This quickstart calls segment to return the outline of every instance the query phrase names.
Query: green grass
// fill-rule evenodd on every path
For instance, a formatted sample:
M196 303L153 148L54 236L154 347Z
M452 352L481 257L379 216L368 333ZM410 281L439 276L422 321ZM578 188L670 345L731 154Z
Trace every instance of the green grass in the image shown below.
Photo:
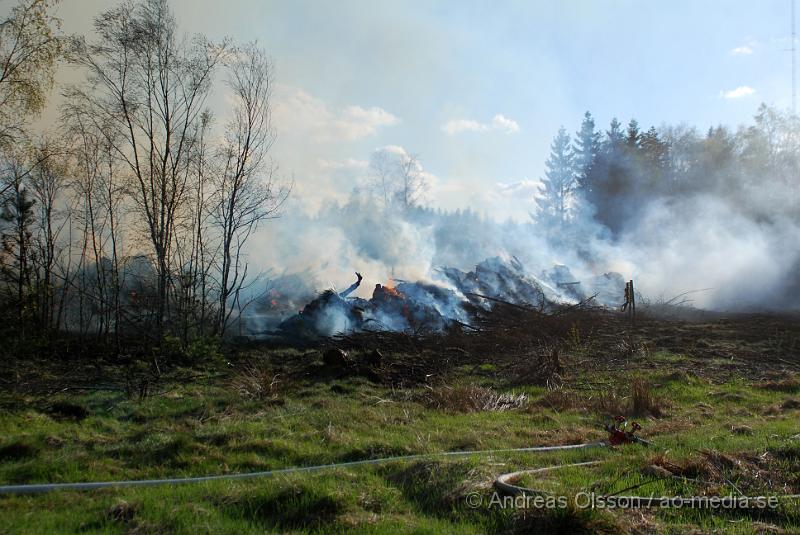
M799 410L790 402L800 395L793 387L768 389L742 378L716 384L689 372L680 356L660 353L649 357L655 365L647 372L600 372L572 378L559 397L539 386L504 387L491 364L461 370L452 383L481 385L530 397L528 405L522 409L461 413L425 405L426 388L399 392L356 378L294 380L282 385L278 394L266 400L250 399L235 390L227 377L200 383L172 384L167 392L134 402L120 392L100 391L41 397L3 394L0 399L0 484L159 478L247 472L408 454L566 444L601 439L603 416L615 408L630 410L630 384L636 379L649 385L663 415L659 419L641 415L642 435L655 443L653 449L634 446L610 449L442 458L260 479L174 486L0 497L0 532L7 533L278 533L293 532L438 533L625 531L647 522L660 531L685 532L689 527L745 534L752 520L800 531L797 503L757 516L741 512L713 514L706 511L651 509L639 517L624 511L540 510L521 511L490 506L491 484L498 474L522 469L593 460L608 461L592 469L562 469L531 485L544 483L552 493L571 496L594 485L605 493L648 481L643 471L658 454L676 463L689 463L705 449L732 455L770 455L770 469L781 477L751 487L763 493L783 493L781 487L800 489ZM699 486L676 480L648 482L641 492L663 494L703 492ZM483 500L481 507L470 508L465 498L476 491ZM292 358L284 352L270 358Z

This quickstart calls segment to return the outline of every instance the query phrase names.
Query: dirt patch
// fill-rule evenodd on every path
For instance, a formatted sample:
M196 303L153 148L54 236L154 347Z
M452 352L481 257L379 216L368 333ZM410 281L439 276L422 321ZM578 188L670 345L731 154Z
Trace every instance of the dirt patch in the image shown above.
M782 402L771 405L766 408L763 413L765 415L772 416L786 412L796 410L800 410L800 399L794 398L789 398Z
M760 388L772 391L776 391L792 393L800 392L800 378L796 375L792 375L781 379L765 381L757 385Z
M790 398L785 401L780 405L781 409L786 411L791 410L795 410L800 409L800 401L796 398Z

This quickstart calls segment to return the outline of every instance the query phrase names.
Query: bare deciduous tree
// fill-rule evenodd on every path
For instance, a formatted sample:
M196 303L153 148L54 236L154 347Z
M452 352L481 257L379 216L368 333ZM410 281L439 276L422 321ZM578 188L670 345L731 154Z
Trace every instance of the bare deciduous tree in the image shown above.
M201 119L200 135L192 156L193 174L191 197L191 205L187 207L188 219L184 242L188 242L188 260L181 259L181 291L178 298L179 302L181 325L181 337L184 342L188 342L193 326L195 335L205 336L209 322L209 295L212 290L211 271L215 264L215 242L210 234L213 194L208 173L213 173L213 158L209 153L213 150L207 138L212 124L211 113L204 113Z
M71 89L72 95L90 103L93 111L109 130L108 139L116 154L124 163L132 179L131 196L142 217L153 251L157 277L156 328L158 336L162 335L169 305L168 299L172 276L172 255L179 212L187 201L189 179L192 167L190 159L199 137L201 118L212 81L212 75L225 50L225 45L216 46L201 37L188 39L177 36L176 24L165 0L145 0L136 4L127 3L103 13L94 21L98 40L90 45L80 41L73 52L73 59L88 71L87 87Z
M406 211L418 205L422 200L428 186L428 182L418 157L405 151L399 147L388 147L377 150L373 153L370 160L370 186L386 208L393 207Z
M71 143L70 151L73 176L70 184L73 195L72 211L78 221L83 223L79 264L80 276L79 288L81 305L79 316L84 317L83 303L88 299L97 317L97 331L105 338L118 331L121 318L120 303L121 276L120 263L120 222L123 217L124 184L119 171L120 160L114 149L114 130L98 120L91 107L79 94L69 94L63 108L62 127ZM88 328L86 322L80 321L81 333ZM88 282L87 277L94 281Z
M67 187L66 170L64 163L66 150L50 140L42 139L34 149L34 166L30 175L30 185L38 210L37 227L35 239L36 253L36 265L34 271L37 301L36 309L39 326L44 332L49 333L56 328L55 310L61 306L56 301L56 290L55 269L61 255L60 235L67 221L67 217L59 207L59 203Z
M235 101L232 117L227 126L223 145L220 152L221 167L216 183L215 221L221 236L221 257L219 291L218 331L224 334L247 275L247 265L242 256L244 244L261 221L276 215L289 193L289 187L278 184L274 177L275 168L268 154L276 137L270 121L271 66L267 57L254 43L236 51L228 65L228 84Z

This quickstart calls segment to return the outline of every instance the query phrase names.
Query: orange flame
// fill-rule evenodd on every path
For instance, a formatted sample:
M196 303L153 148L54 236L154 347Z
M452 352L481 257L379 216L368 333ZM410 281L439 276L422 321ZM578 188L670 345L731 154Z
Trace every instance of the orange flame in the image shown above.
M387 282L383 287L386 292L396 297L402 298L404 296L396 289L394 280L390 278Z

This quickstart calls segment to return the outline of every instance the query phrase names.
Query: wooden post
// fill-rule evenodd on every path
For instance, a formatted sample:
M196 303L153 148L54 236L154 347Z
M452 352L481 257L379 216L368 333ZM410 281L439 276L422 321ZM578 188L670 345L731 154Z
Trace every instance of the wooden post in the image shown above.
M632 323L635 324L636 302L635 298L634 285L632 278L629 282L630 309L630 314Z

